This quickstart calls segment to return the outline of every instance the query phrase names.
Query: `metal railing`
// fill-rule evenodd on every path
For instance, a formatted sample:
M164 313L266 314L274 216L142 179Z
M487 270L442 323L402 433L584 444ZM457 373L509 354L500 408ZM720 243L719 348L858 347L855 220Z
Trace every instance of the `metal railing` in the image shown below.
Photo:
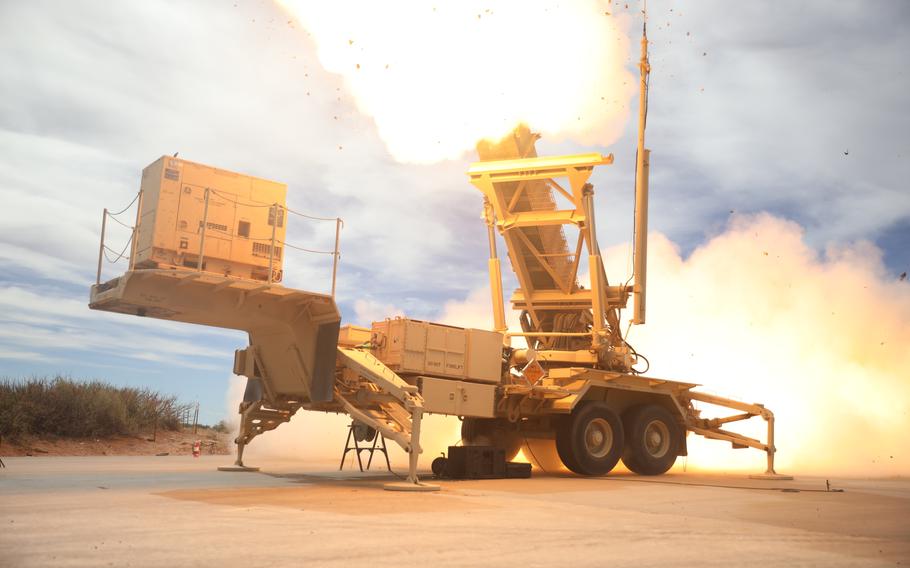
M271 235L266 238L246 237L252 241L267 241L269 245L269 257L267 282L270 286L275 283L275 272L276 250L283 259L281 251L289 248L312 254L324 254L333 256L331 291L332 298L336 296L337 275L340 258L340 236L343 220L337 217L333 218L313 216L293 210L284 205L277 203L270 204L244 203L231 198L211 188L206 188L204 193L203 214L198 231L200 236L198 255L196 270L202 273L205 259L205 248L210 198L213 194L240 207L270 207L269 216L271 223ZM101 283L102 270L105 258L111 265L125 258L128 262L128 270L134 270L142 208L143 192L140 190L130 203L123 209L115 213L106 208L103 211L96 277L96 285ZM277 229L281 220L289 218L287 214L292 214L309 220L335 222L334 245L333 250L318 250L297 246L277 238ZM106 245L108 218L131 231L129 239L119 252ZM118 216L128 211L137 203L135 223L131 226L119 220ZM108 253L117 255L113 260ZM126 254L128 247L130 252Z
M116 213L111 213L108 208L103 208L103 213L97 267L96 276L96 285L100 284L103 265L103 260L106 258L111 264L115 264L125 257L129 262L129 270L132 270L137 242L137 232L142 204L142 198L143 192L140 190L128 205ZM124 227L130 230L130 236L123 248L118 252L105 244L107 229L107 221L109 218ZM133 205L138 203L135 223L131 226L119 220L119 216L127 212ZM109 252L118 255L113 260L106 254ZM127 248L130 248L130 254L126 255Z

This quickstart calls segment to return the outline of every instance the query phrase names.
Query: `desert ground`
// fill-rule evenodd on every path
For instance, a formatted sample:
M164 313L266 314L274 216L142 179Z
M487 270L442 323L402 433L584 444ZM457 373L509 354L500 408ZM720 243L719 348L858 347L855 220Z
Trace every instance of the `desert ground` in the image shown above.
M69 438L46 436L36 436L13 441L4 438L0 444L0 456L140 456L191 455L194 442L199 440L201 453L222 455L230 453L232 449L232 437L229 433L219 432L207 427L200 427L195 434L189 427L177 431L161 430L154 433L150 432L132 436L115 436L99 438Z
M382 490L382 484L395 478L384 472L337 471L337 463L264 461L258 473L217 472L217 466L229 464L229 456L142 456L58 457L7 457L0 478L0 566L351 566L373 564L385 566L459 566L467 564L538 566L672 565L855 566L910 565L910 479L825 479L797 475L793 481L757 481L746 476L673 473L651 479L619 473L599 479L536 473L532 479L464 481L437 481L443 488L437 493L397 493Z

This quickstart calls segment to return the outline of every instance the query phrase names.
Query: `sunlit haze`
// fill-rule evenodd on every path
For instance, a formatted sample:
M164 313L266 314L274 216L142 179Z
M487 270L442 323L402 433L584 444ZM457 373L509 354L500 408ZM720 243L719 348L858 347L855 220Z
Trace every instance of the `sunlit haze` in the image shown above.
M629 41L625 32L629 16L613 17L611 2L587 0L558 4L512 0L491 3L478 1L429 3L414 1L373 2L366 0L323 2L283 0L279 1L315 40L319 61L326 70L341 75L359 110L372 118L390 154L398 161L423 163L458 158L473 149L479 138L500 138L522 121L554 139L569 139L584 144L609 145L621 135L637 83L627 67Z

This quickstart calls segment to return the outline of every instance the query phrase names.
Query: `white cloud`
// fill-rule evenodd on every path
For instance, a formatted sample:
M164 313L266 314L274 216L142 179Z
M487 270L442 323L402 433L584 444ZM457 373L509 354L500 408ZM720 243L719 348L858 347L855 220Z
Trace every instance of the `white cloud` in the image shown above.
M93 359L109 360L115 358L159 362L188 368L213 370L217 369L216 362L222 363L231 355L228 349L210 347L212 342L221 343L226 339L236 339L238 346L244 342L241 334L226 331L202 329L174 322L151 320L89 310L86 300L71 299L47 288L25 289L20 287L8 286L0 289L0 346L7 346L10 353L20 353L18 357L4 357L46 362L61 359L50 354L66 351L78 351ZM37 353L37 349L46 355L39 357L20 355Z
M479 219L480 195L465 179L466 159L425 166L397 165L387 153L372 120L360 114L341 78L321 68L312 41L271 4L69 3L35 1L3 4L0 24L0 198L1 318L7 327L0 344L5 353L48 353L64 344L96 360L142 345L142 353L173 353L175 360L195 364L195 347L211 360L223 355L235 333L88 311L84 304L94 276L101 208L125 205L137 191L141 168L161 155L178 151L183 158L289 183L289 206L300 211L345 218L337 298L363 321L395 314L397 307L414 316L483 321L486 297L476 288L486 280L485 228ZM891 6L802 3L803 18L784 8L711 2L686 4L651 2L652 69L649 137L652 154L652 226L688 248L721 231L726 212L768 209L800 220L812 245L875 237L890 224L910 217L906 186L910 127L904 101L910 77L900 72L909 39ZM545 139L538 145L540 152L616 151L616 165L595 174L601 242L626 242L630 231L633 131L611 148L589 148ZM331 273L328 258L289 254L286 285L328 291ZM289 226L290 243L324 250L332 247L333 227L294 221ZM468 304L445 302L470 295Z
M19 351L3 349L0 349L0 359L15 359L33 361L43 360L44 356L40 353L29 351Z
M372 322L381 321L387 318L393 318L407 315L402 309L390 304L385 304L370 300L357 300L354 304L355 322L359 325L369 327Z

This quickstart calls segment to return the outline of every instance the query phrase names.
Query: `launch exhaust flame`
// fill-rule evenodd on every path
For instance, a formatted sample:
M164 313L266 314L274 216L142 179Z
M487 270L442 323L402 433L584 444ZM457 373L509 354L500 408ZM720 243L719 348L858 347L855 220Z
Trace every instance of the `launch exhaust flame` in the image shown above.
M495 3L472 1L430 3L411 1L372 2L365 0L319 2L284 0L278 2L308 31L317 44L319 61L328 71L341 74L360 111L374 119L379 134L391 155L400 162L425 163L458 158L473 149L479 138L500 138L523 121L552 140L569 139L585 145L608 145L619 137L626 121L629 101L636 92L637 83L626 67L630 45L624 31L627 17L609 15L609 4L595 0L575 0L557 5L509 0Z

